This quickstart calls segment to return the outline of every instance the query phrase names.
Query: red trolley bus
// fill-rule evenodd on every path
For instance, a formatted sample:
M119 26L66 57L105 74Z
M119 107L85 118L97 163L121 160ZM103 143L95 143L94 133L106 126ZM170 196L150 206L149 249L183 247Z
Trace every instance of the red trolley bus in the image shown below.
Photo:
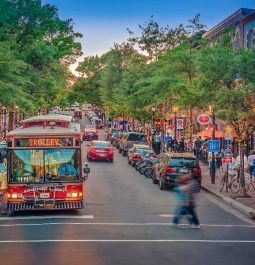
M83 208L83 200L84 196L83 189L83 183L90 171L86 164L82 173L81 148L81 134L80 125L72 122L72 117L61 115L45 115L30 118L22 121L22 127L8 133L7 138L7 183L8 187L7 192L7 209L9 212L39 209L78 209Z

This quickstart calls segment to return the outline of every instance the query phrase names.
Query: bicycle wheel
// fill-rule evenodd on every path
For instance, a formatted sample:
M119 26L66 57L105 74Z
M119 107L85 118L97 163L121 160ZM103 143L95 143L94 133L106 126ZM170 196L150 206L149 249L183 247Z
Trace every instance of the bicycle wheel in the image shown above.
M226 181L226 180L225 176L223 176L219 184L219 191L222 192L224 188Z
M230 186L231 192L235 194L239 192L240 188L240 184L238 180L236 179L234 179L231 184L231 188Z

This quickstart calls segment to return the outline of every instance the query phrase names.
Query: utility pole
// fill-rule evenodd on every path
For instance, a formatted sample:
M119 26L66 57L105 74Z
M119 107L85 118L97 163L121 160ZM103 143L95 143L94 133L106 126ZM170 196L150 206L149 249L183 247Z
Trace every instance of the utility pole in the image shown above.
M215 154L216 153L212 152L212 157L211 172L211 183L214 184L215 184L215 170L216 172L215 163ZM212 127L213 125L212 132L212 140L215 140L215 114L213 110L212 111Z

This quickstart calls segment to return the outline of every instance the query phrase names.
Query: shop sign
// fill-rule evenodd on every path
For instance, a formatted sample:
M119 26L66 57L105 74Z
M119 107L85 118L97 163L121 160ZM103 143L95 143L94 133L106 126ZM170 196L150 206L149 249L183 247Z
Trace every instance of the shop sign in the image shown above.
M177 130L183 130L184 128L184 119L182 118L177 118L176 121L176 126Z
M200 125L206 125L211 123L211 117L208 117L210 116L204 114L200 114L199 116L198 114L197 121Z

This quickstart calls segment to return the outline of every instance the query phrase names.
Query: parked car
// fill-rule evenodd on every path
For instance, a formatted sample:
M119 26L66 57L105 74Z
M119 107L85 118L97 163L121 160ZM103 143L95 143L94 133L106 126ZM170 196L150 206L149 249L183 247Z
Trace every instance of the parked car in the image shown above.
M111 133L113 134L111 135L109 140L113 146L117 147L117 144L118 140L120 137L121 136L119 132L113 132L115 133Z
M169 187L171 188L175 186L176 178L185 174L190 173L201 182L201 169L199 165L199 162L195 156L189 153L161 153L158 157L158 163L153 166L152 178L153 184L159 184L159 187L161 190Z
M109 131L106 132L105 139L109 141L111 136L112 136L113 133L118 133L116 132L120 133L121 131L121 129L111 128L110 127Z
M95 160L107 160L111 162L113 162L114 158L114 150L109 141L91 141L91 142L88 146L87 157L88 161Z
M132 165L134 167L136 163L142 160L145 153L151 152L153 153L152 149L147 145L144 145L134 144L132 148L128 150L128 163Z
M149 145L149 144L144 133L133 132L129 132L125 134L120 142L119 147L119 151L123 153L121 154L124 156L126 156L129 149L133 147L134 144L138 144Z

